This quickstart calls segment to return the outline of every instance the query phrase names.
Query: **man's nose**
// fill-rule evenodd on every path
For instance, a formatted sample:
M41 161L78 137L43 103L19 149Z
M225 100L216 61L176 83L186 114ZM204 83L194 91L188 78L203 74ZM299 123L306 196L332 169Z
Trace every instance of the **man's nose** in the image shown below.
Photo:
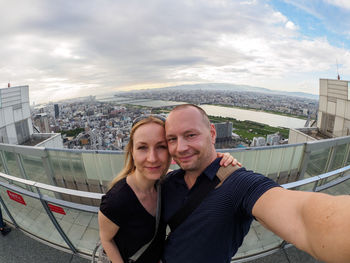
M180 152L186 151L188 148L188 146L186 140L182 139L183 138L178 138L177 143L177 151Z

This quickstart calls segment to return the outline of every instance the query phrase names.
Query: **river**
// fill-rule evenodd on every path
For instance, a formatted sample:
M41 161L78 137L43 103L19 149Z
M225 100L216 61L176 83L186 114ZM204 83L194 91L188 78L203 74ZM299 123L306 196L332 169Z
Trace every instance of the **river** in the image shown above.
M274 127L297 128L304 127L306 120L274 114L260 111L248 110L218 106L208 105L199 105L204 109L208 115L215 116L227 117L232 118L243 121L247 120L261 123L269 125ZM151 107L156 107L169 106L182 104L185 102L168 101L145 99L137 99L118 97L111 97L107 98L100 99L100 101L113 101L120 104L125 103L136 105Z
M288 128L299 128L304 127L306 120L274 114L258 111L240 109L209 105L199 105L204 109L208 115L234 118L242 121L247 120L261 123L269 125L275 127L279 127L277 126Z

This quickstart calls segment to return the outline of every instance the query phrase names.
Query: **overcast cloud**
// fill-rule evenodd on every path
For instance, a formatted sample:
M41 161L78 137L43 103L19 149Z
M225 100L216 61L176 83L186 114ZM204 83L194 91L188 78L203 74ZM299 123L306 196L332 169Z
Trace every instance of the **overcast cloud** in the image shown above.
M71 97L100 94L128 89L161 87L189 83L219 82L252 85L289 91L301 91L318 94L318 78L337 78L336 60L339 65L339 71L343 79L350 79L349 27L350 7L348 1L335 0L311 1L197 0L157 0L139 1L133 0L123 1L119 0L31 1L12 1L0 0L1 17L0 34L1 47L0 52L0 88L7 87L7 81L13 85L30 85L30 100L37 103L58 100ZM290 13L288 7L293 9L295 13Z

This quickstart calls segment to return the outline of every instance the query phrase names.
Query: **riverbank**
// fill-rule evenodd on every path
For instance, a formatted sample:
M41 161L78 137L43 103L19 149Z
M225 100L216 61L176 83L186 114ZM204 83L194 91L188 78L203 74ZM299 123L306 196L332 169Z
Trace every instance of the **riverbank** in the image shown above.
M269 113L282 116L296 118L304 120L307 120L307 118L306 116L302 116L288 113L278 112L280 111L266 110L262 110L249 107L242 107L230 105L220 104L211 104L209 105L224 107L228 108L232 108L246 110Z

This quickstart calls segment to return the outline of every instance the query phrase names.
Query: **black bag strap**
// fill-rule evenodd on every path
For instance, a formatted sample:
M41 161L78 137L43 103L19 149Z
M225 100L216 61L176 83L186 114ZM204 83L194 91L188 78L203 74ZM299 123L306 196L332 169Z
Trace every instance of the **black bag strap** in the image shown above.
M157 235L160 218L161 212L161 186L160 182L158 182L157 187L157 200L156 217L156 221L155 232L152 238L149 242L144 245L137 251L135 253L133 256L129 257L129 263L136 262L141 255L143 254L153 241Z
M226 167L220 167L216 175L212 181L208 177L204 177L202 182L200 184L194 191L184 206L181 207L170 219L168 223L170 227L171 231L173 231L193 212L204 199L210 191L216 188L220 187L224 180L235 171L241 167L236 166L232 166L230 165Z

